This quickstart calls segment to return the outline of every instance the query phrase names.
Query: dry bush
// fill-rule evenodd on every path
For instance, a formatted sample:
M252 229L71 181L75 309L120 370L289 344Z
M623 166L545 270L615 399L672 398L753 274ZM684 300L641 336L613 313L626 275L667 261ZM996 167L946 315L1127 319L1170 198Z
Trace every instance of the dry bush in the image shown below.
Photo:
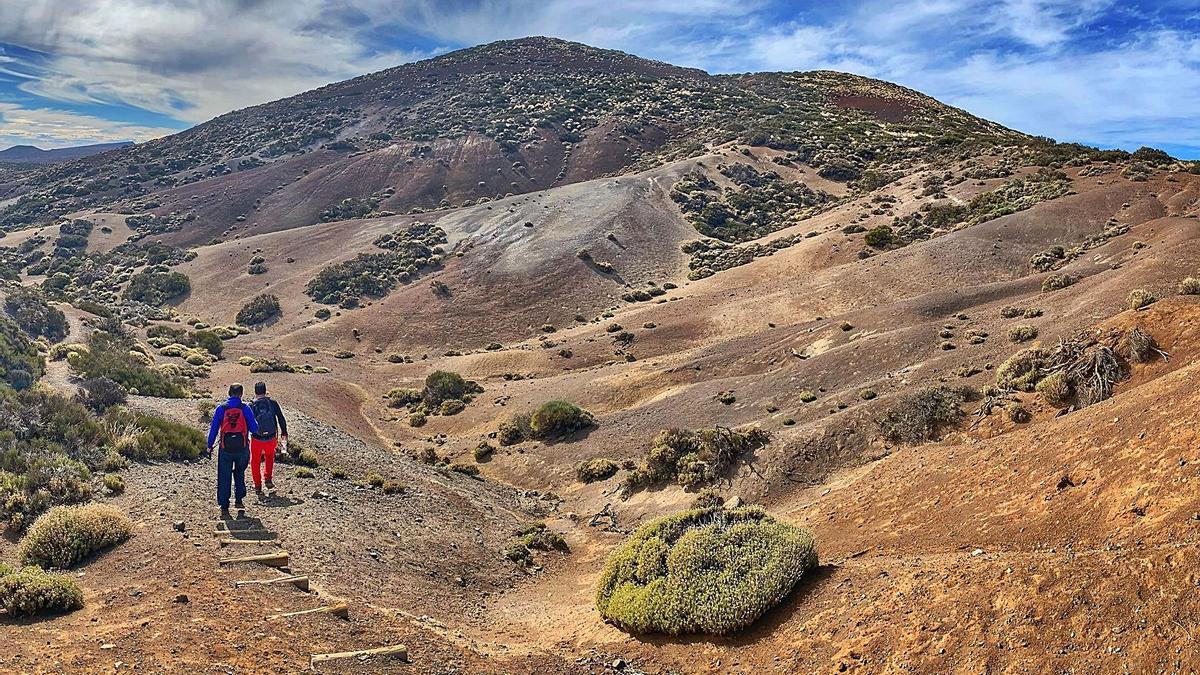
M579 481L586 483L590 483L602 480L606 480L616 474L619 469L619 465L611 459L603 458L597 458L583 462L576 466L576 476Z
M1156 302L1157 298L1151 291L1139 288L1132 291L1129 295L1127 300L1129 309L1134 310L1140 309Z
M608 557L597 588L596 605L602 617L632 632L678 634L697 633L723 635L745 628L786 597L807 571L819 563L811 532L774 519L759 507L734 509L695 509L657 519L641 527Z
M742 456L766 445L770 440L770 433L755 426L744 430L716 427L712 429L691 430L675 429L665 430L656 436L649 451L637 469L631 471L622 484L622 496L627 497L645 486L673 481L688 489L695 489L711 483L719 478Z
M129 538L132 533L132 523L122 511L110 505L87 504L80 506L59 506L51 509L37 519L19 543L17 553L22 564L51 568L65 569L85 559L96 552L115 545Z
M1044 350L1036 348L1030 348L1019 351L1002 363L996 370L996 377L997 385L1002 388L1028 392L1033 391L1038 381L1044 376L1044 372L1048 364L1048 356Z
M1036 386L1036 391L1048 405L1057 408L1063 408L1070 404L1074 393L1072 384L1064 371L1060 370L1049 375L1040 380Z
M1152 335L1136 327L1125 333L1121 341L1122 351L1127 354L1130 361L1137 363L1144 363L1152 361L1156 356L1164 354L1158 347Z
M1034 339L1038 336L1038 330L1035 326L1029 325L1020 325L1009 328L1008 335L1009 340L1015 343L1025 342Z
M943 428L957 424L964 415L960 407L969 398L964 391L943 386L923 388L902 398L878 423L883 437L891 442L902 443L916 443L936 439Z
M1044 280L1040 289L1044 292L1048 292L1060 290L1068 287L1074 284L1077 280L1074 276L1064 273L1056 273L1047 276Z
M533 551L553 551L568 552L569 548L564 538L559 534L551 530L543 523L537 523L514 533L514 538L505 546L504 553L506 558L525 567L534 565Z
M1182 295L1200 295L1200 279L1191 277L1187 277L1180 282L1178 289L1178 293Z

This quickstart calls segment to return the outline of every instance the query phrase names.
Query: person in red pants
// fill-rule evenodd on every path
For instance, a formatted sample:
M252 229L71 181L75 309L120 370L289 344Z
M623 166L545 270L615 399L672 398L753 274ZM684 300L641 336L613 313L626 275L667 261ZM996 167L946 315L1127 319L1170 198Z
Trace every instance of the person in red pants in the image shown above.
M265 484L267 489L274 490L273 468L277 445L281 440L286 450L288 436L286 421L279 404L268 396L266 383L260 381L254 385L255 399L250 406L254 414L258 430L250 436L250 463L256 492L261 496L263 492L263 477L260 473L260 464L265 463Z

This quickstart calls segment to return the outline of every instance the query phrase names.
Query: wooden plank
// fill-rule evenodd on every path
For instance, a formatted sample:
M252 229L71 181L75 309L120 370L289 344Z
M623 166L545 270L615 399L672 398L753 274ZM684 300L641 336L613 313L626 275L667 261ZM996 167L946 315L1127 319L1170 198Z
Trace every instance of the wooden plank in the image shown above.
M289 555L285 550L277 553L261 554L227 558L219 560L220 565L255 562L274 567L286 567L289 563Z
M219 546L224 547L230 545L265 545L280 546L283 544L279 541L274 539L246 539L227 538L219 540Z
M338 603L334 605L303 610L270 615L265 618L269 621L305 615L323 613L331 615L340 618L348 618L348 605L345 603Z
M337 660L378 656L395 657L402 661L408 661L407 648L403 645L395 645L369 649L337 653L319 654L313 654L310 658L310 667L315 668L317 664Z
M290 576L279 577L271 579L255 580L247 580L235 581L235 587L240 587L248 585L265 585L292 584L301 590L305 591L309 591L309 577L300 575L288 575Z

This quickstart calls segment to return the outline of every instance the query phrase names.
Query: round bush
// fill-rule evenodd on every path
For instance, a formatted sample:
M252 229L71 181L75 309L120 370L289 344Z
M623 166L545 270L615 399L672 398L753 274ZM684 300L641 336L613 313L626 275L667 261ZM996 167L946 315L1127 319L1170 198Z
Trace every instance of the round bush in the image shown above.
M75 507L62 506L54 507L36 520L18 546L18 556L23 565L35 565L45 568L68 568L100 550L110 547L127 539L132 533L132 524L125 514L113 506L97 504L89 504Z
M0 606L8 612L9 616L30 616L75 610L83 606L83 594L76 582L67 575L48 573L37 566L28 566L18 571L0 563Z
M534 438L542 439L566 435L581 429L592 427L595 423L594 418L589 412L570 402L557 400L544 403L530 415L529 424L531 433Z
M597 588L597 608L605 619L636 633L660 632L675 635L687 633L727 634L748 626L788 595L806 571L817 565L818 558L810 531L777 521L759 507L725 510L717 508L692 510L660 518L644 525L608 557Z
M1140 309L1156 302L1157 298L1151 291L1139 288L1132 291L1129 295L1127 300L1129 308L1133 310Z

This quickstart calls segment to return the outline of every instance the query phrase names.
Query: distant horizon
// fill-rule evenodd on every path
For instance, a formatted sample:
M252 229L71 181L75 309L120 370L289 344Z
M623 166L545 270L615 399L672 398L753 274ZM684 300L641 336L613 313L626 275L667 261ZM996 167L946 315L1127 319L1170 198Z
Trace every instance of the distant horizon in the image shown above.
M1200 0L1076 0L925 0L899 9L881 0L853 0L843 3L699 0L539 0L436 1L432 0L263 0L254 4L132 0L118 5L77 0L35 0L0 5L0 144L58 148L128 139L141 142L181 131L230 111L283 98L328 84L477 45L525 36L546 35L718 74L773 71L836 70L894 82L1018 131L1106 149L1160 148L1181 159L1200 159L1200 88L1180 85L1200 81Z

